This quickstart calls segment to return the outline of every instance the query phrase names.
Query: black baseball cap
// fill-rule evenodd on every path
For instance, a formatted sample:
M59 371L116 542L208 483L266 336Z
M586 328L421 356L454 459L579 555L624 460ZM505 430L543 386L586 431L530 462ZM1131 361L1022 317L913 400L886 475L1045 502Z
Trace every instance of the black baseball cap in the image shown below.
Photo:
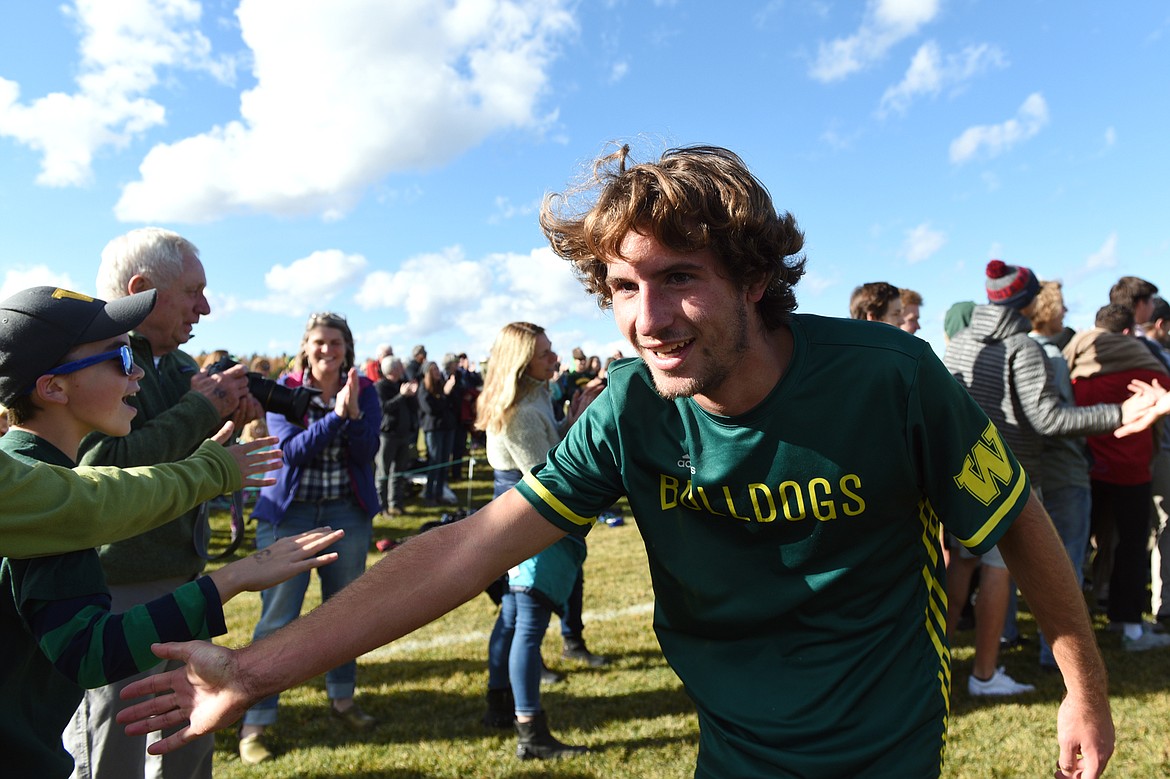
M37 379L62 362L65 356L78 345L118 336L135 328L150 314L156 302L157 290L153 289L108 302L59 287L40 286L23 290L0 303L0 403L7 405L35 384Z

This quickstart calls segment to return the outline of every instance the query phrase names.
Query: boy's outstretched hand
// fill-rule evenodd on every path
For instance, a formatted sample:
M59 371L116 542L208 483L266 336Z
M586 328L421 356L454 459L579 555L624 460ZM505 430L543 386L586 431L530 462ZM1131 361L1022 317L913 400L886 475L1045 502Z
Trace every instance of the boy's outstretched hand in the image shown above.
M334 562L338 556L335 552L318 554L324 549L344 536L344 530L335 530L325 527L293 536L283 538L245 558L233 562L209 574L220 594L221 602L225 602L241 592L262 590L313 569Z
M228 420L211 439L226 446L243 477L243 487L260 487L275 484L275 478L262 475L268 472L278 470L282 465L282 451L274 448L278 441L274 436L255 439L249 442L227 446L233 437L234 425Z

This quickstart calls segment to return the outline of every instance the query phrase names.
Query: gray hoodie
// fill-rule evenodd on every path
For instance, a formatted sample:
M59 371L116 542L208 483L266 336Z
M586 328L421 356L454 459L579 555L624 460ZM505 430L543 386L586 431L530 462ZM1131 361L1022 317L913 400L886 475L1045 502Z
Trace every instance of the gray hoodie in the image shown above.
M1044 436L1092 435L1110 432L1121 424L1121 407L1114 403L1079 408L1063 402L1059 395L1043 348L1029 336L1030 322L1010 306L988 304L975 306L970 326L957 333L947 346L943 362L991 419L1028 474L1034 485L1042 486L1040 466Z

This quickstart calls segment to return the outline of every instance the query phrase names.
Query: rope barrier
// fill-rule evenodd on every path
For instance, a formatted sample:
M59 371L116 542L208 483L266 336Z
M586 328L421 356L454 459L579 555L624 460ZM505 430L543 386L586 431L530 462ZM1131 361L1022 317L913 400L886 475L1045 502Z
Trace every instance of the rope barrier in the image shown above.
M468 457L457 460L452 460L442 463L420 467L405 471L400 471L396 472L396 476L408 477L415 475L422 474L437 469L446 468L466 462L468 465L467 477L468 483L466 490L466 507L470 508L472 503L472 486L470 482L474 479L474 470L477 460L473 457Z
M396 475L403 476L410 476L441 468L449 467L452 465L461 464L465 462L469 463L469 478L473 471L474 466L477 461L474 457L470 457L457 460L451 460L440 464L430 465L403 471L395 471Z

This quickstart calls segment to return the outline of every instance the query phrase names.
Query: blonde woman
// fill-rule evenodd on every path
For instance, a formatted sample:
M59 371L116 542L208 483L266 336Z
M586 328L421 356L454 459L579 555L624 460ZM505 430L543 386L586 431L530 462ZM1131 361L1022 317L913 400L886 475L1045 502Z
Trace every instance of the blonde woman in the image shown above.
M514 722L518 737L517 756L521 759L543 759L561 757L585 751L583 747L565 745L551 735L540 701L539 685L542 668L540 645L553 612L562 613L587 554L582 538L570 535L511 570L500 613L489 642L488 710L483 722L490 727L508 727ZM601 389L593 386L577 394L564 420L555 420L549 385L559 361L542 327L526 322L514 322L504 327L493 344L483 391L477 402L477 426L487 433L487 457L494 470L494 497L512 488L528 470L544 462L547 454Z

